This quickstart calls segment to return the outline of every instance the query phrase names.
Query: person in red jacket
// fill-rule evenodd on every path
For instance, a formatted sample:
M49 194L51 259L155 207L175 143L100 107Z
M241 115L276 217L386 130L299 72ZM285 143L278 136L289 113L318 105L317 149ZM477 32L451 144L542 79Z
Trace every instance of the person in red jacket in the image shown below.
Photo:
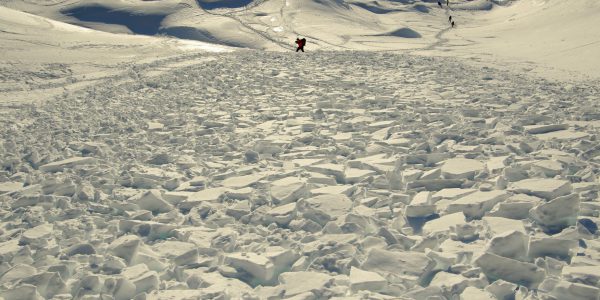
M303 53L304 51L304 47L306 43L306 39L304 38L301 39L297 38L296 41L296 43L298 46L296 50L297 53L300 49Z

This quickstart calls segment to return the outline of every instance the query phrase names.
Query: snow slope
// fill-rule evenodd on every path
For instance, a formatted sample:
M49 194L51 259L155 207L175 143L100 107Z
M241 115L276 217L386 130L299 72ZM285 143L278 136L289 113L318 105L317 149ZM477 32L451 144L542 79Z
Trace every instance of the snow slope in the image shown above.
M507 61L515 69L561 80L595 78L600 78L599 60L590 58L600 51L600 37L598 32L600 5L597 1L589 0L562 1L558 0L520 0L516 1L454 0L449 8L438 9L435 1L308 0L206 1L149 1L115 0L106 1L76 0L50 2L5 0L4 5L70 23L116 33L164 34L176 37L238 47L274 50L288 50L293 48L293 42L297 36L308 37L309 49L338 50L407 50L429 55L462 57L468 60L494 65L504 65ZM458 26L450 31L447 19L452 14Z
M0 297L6 300L41 299L272 299L600 299L600 179L600 87L591 68L600 60L586 54L597 46L590 40L597 20L582 9L597 9L593 2L523 1L452 1L451 10L437 8L434 1L292 0L280 1L80 1L76 0L24 1L3 0L0 11ZM307 53L289 51L296 35L308 36ZM548 16L567 18L565 26L550 24ZM556 38L572 39L576 48L563 48ZM450 30L446 21L451 13L459 27ZM542 77L565 78L570 75L575 81L550 81ZM164 33L197 40L165 38ZM523 27L536 31L520 37ZM566 60L559 51L576 55ZM44 16L11 10L9 6Z
M139 64L151 64L161 60L163 65L175 62L175 58L191 51L227 51L227 47L217 46L196 41L175 39L163 37L136 36L107 33L64 23L2 7L0 7L0 34L2 57L0 61L1 72L0 97L2 103L11 102L20 103L48 99L55 95L63 93L66 89L84 86L125 72Z

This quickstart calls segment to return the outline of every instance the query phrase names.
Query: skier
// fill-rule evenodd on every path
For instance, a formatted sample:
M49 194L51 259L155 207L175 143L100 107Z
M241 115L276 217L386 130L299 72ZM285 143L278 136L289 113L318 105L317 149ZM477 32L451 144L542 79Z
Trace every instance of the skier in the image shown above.
M298 46L296 50L297 53L300 49L303 53L304 51L304 47L306 43L306 39L304 38L301 39L297 38L296 41L296 43Z
M442 3L439 1L437 2L439 7L442 8Z
M449 16L449 23L453 22L452 21L452 16Z
M451 23L452 28L456 27L455 26L455 22L453 20Z
M447 0L446 3L447 3L447 7L449 7L449 0Z

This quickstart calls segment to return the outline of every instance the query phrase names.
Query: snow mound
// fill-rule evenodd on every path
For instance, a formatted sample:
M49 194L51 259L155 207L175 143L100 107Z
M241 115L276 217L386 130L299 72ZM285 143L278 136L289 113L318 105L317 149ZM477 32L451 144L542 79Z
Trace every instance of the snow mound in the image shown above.
M415 38L420 38L422 37L421 34L420 34L414 30L409 28L400 28L400 29L393 31L387 34L387 35L397 37L414 39Z

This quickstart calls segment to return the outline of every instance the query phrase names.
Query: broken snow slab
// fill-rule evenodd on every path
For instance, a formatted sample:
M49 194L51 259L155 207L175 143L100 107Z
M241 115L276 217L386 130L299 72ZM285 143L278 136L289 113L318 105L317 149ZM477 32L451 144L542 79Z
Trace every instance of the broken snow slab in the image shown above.
M516 231L526 233L523 221L519 220L515 220L506 218L485 216L482 219L483 222L491 236L494 236L501 233L508 231Z
M356 187L352 185L330 185L332 186L328 186L317 188L310 190L310 193L313 195L339 194L343 194L347 196L349 196L353 194L356 189Z
M46 172L58 172L68 168L72 168L76 166L83 165L87 165L96 163L96 159L91 157L74 157L50 163L40 166L39 170Z
M447 179L473 179L474 176L484 170L485 166L482 162L473 159L459 158L454 158L445 161L441 168L442 176Z
M566 130L569 126L566 124L549 124L547 125L531 125L525 126L523 127L527 133L532 134L540 134L558 131Z
M552 140L567 141L580 139L585 138L590 136L590 134L585 132L570 130L562 130L558 131L554 131L548 133L538 134L535 136L541 140Z
M529 178L531 179L526 179L516 182L510 184L509 189L510 190L518 193L522 193L539 197L549 200L571 193L572 188L570 182L565 180L552 179L538 178Z
M432 270L435 264L435 262L429 258L423 253L418 252L406 251L401 252L397 251L391 251L374 248L369 251L366 261L360 266L363 270L376 272L380 274L389 274L400 275L403 280L408 280L419 285Z
M303 209L309 208L320 211L331 217L338 217L350 211L352 207L352 201L346 195L342 194L323 194L325 195L320 195L303 200L302 201L306 207Z
M451 188L446 188L448 189L443 189L436 192L432 195L432 201L435 202L442 200L454 200L467 195L473 193L477 191L476 189L471 189Z
M349 278L350 284L350 288L354 291L364 290L375 291L380 291L384 289L387 284L387 280L376 272L365 271L355 267L351 267Z
M224 187L237 189L247 187L256 183L270 174L267 172L258 173L247 175L235 177L231 177L224 180L221 183Z
M189 194L186 199L179 202L179 208L184 209L190 209L195 206L203 202L218 202L224 194L230 191L230 189L221 187L211 188L203 190L193 193Z
M374 171L370 170L366 170L354 168L349 168L345 170L345 182L349 184L352 184L360 182L371 176L378 174Z
M306 179L297 177L287 177L272 182L270 192L271 190L271 198L275 204L284 204L294 202L299 199L307 193Z
M442 216L439 218L426 222L423 226L422 230L423 234L427 234L439 232L445 232L449 231L451 226L456 226L466 224L465 215L461 212L456 212L458 213L449 214Z
M312 299L316 299L315 292L321 294L323 290L333 282L333 277L323 273L302 271L304 272L286 272L279 275L279 282L284 291L283 296L286 298L290 298L294 296L306 293L310 293L313 294ZM311 299L310 297L305 299Z
M24 184L20 182L12 182L8 181L10 182L0 182L0 194L7 193L11 193L15 191L17 191L23 188Z
M479 219L487 212L491 210L495 205L509 197L508 193L504 191L478 191L476 192L462 197L449 204L446 211L449 213L463 212L467 218L474 218Z
M535 288L542 282L546 275L544 270L533 264L499 256L491 253L485 253L474 260L476 265L481 268L484 274L491 280L495 280L500 279L517 284L523 285L531 288Z
M328 163L327 164L311 165L305 167L305 169L311 172L321 173L322 174L327 175L331 175L335 177L337 182L339 183L343 183L345 178L345 172L344 174L345 168L343 165Z

